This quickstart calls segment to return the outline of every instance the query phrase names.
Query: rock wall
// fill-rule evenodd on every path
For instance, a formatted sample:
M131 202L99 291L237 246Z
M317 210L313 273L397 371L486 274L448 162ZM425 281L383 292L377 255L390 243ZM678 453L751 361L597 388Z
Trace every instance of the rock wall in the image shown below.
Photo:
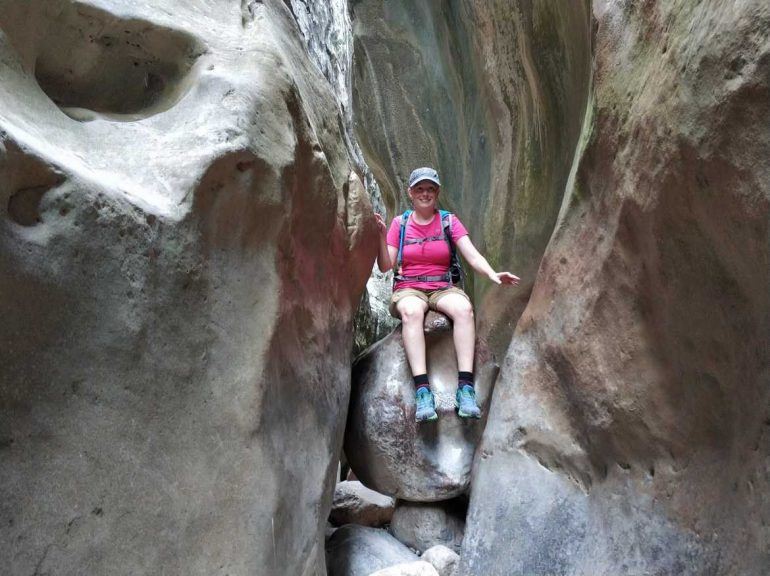
M580 155L557 228L502 368L472 480L473 491L463 551L461 574L511 575L518 574L707 574L757 576L770 572L770 351L767 346L770 324L770 7L763 2L596 2L592 5L595 22L594 87L590 113L584 126Z
M318 50L338 29L313 30L314 22L339 23L341 3L265 0L130 3L117 0L0 0L0 541L0 555L9 574L324 574L323 538L348 402L352 320L377 248L365 186L351 172L350 116L328 85L344 79L343 58ZM493 265L522 275L520 290L473 286L482 338L498 353L508 350L475 463L461 574L767 574L770 570L770 350L770 168L770 9L760 2L520 2L464 0L453 3L353 0L355 129L392 214L404 207L405 179L415 165L434 164L445 182L441 202L459 214Z
M304 39L309 55L331 85L339 106L342 130L351 161L365 185L375 212L384 213L379 186L365 160L355 134L352 99L352 76L351 72L353 45L352 29L347 0L334 0L323 2L312 0L287 0ZM353 357L357 355L370 345L386 336L397 324L387 311L393 274L381 274L375 265L369 280L355 319Z
M280 0L140 3L0 0L0 412L0 556L6 574L324 574L322 535L331 499L348 399L352 317L376 254L376 231L364 187L352 177L334 94L309 60L290 10Z
M523 2L464 0L457 3L357 0L351 2L354 39L353 96L357 135L367 161L379 183L391 216L406 207L406 180L414 167L429 164L436 166L443 182L440 203L457 212L468 228L474 242L498 269L509 269L523 278L519 289L492 287L486 280L471 288L475 293L480 332L499 356L505 351L516 322L528 298L540 260L556 220L583 119L590 80L590 26L587 2Z

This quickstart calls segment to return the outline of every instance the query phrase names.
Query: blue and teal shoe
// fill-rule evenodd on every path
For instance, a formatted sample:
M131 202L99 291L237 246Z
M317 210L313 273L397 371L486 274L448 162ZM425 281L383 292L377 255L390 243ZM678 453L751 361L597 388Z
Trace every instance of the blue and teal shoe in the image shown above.
M458 415L462 418L475 418L477 419L481 417L481 412L476 400L474 387L466 384L457 389L456 396Z
M415 392L416 410L415 418L417 422L430 421L436 420L438 416L435 409L435 401L434 396L430 389L426 387L421 387Z

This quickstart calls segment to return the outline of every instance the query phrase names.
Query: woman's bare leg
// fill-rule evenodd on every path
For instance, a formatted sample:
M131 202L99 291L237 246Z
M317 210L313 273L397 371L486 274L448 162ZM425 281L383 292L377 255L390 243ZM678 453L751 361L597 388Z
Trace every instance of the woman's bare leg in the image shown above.
M437 302L436 307L439 311L447 315L453 322L453 335L459 371L473 372L475 345L475 322L473 309L471 303L462 294L451 293L444 296Z
M396 307L402 320L402 332L404 347L413 377L427 373L424 328L424 318L428 308L428 304L416 296L406 296L397 302Z

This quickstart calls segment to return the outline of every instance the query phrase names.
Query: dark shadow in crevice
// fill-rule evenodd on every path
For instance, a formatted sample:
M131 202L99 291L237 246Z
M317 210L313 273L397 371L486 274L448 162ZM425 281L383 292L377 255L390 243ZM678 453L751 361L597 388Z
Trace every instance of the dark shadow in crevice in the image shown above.
M113 120L130 121L142 119L171 108L188 90L195 76L191 73L197 60L206 50L202 43L192 35L140 19L126 19L86 4L46 0L35 0L28 2L11 4L0 11L0 27L20 54L22 61L33 67L31 71L43 92L66 114L75 120L84 121L102 116ZM33 42L15 36L26 34L29 27L46 31Z

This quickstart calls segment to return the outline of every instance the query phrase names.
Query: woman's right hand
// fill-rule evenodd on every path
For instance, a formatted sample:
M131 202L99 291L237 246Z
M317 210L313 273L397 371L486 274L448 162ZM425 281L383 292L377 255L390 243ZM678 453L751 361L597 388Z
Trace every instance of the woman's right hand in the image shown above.
M387 226L385 222L383 216L378 213L374 213L375 217L378 228L381 236L385 236L387 232Z

